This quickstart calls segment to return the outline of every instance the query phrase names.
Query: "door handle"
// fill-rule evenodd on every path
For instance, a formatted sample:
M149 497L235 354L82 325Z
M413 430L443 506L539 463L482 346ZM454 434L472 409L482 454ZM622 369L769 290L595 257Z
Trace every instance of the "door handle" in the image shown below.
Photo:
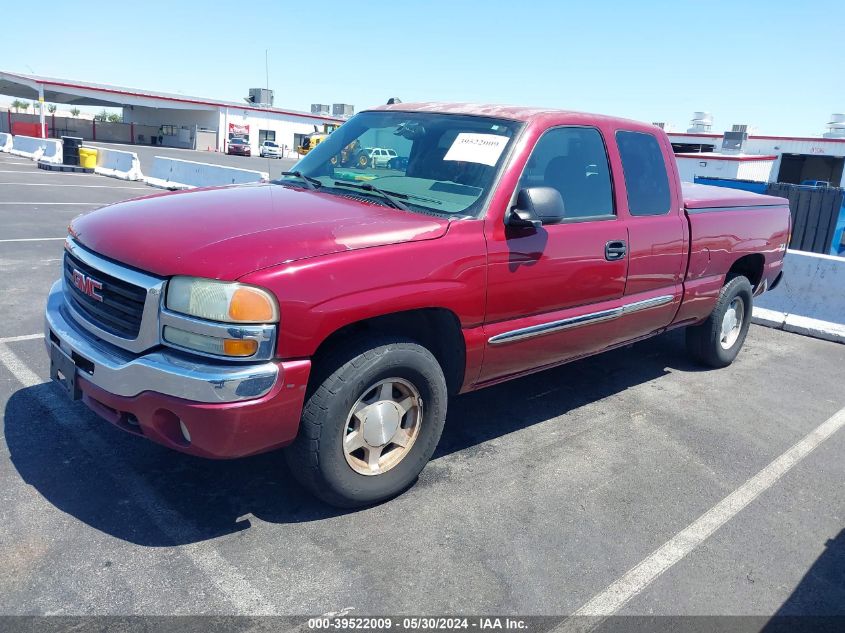
M627 247L625 241L619 240L613 240L607 242L605 246L605 259L609 261L614 261L619 260L625 257L627 252Z

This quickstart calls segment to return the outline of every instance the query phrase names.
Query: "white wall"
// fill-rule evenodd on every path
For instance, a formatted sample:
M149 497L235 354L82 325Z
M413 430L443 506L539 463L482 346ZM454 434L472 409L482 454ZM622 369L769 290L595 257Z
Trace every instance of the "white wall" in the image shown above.
M687 182L694 182L694 177L708 177L732 179L737 179L738 166L741 164L737 161L733 161L715 160L704 156L699 158L676 157L680 175L682 181Z
M737 179L764 182L769 182L772 170L774 164L775 160L764 160L760 161L744 161L738 163Z
M218 119L217 109L205 110L184 110L151 108L138 106L124 108L123 113L124 122L155 126L168 125L184 126L192 129L196 126L212 129L217 129Z
M759 155L775 155L779 158L770 165L769 175L765 179L769 181L775 181L779 173L782 153L825 156L845 157L845 142L838 139L813 138L815 139L765 138L751 136L744 144L743 153ZM669 133L671 142L710 144L714 145L714 151L718 152L721 148L722 140L721 134L715 137L692 136L676 133ZM845 172L843 172L842 181L834 184L845 187Z
M304 122L295 117L274 113L263 114L256 111L228 109L228 112L224 107L219 116L219 128L222 133L218 135L219 145L218 149L223 150L223 142L228 139L229 122L239 125L249 125L249 140L253 154L257 154L259 150L259 130L275 131L275 141L281 145L286 145L289 151L294 147L294 134L309 134L314 132L314 125L317 124L319 130L322 130L322 122L309 123L306 119Z
M249 133L250 143L253 153L257 154L259 150L259 130L275 131L277 143L286 145L291 150L294 145L294 134L313 134L315 123L321 131L324 122L317 120L312 121L300 117L270 112L265 113L251 110L224 107L206 110L154 108L142 106L124 107L124 121L142 125L149 125L157 127L161 125L173 125L179 127L185 127L193 131L196 126L212 130L218 131L218 151L224 151L224 141L228 140L228 124L249 125ZM175 145L169 142L165 138L165 145Z
M694 182L695 177L706 177L732 179L749 180L764 182L768 182L774 161L772 159L747 161L720 159L702 153L701 157L688 157L676 156L677 163L681 180L685 182Z

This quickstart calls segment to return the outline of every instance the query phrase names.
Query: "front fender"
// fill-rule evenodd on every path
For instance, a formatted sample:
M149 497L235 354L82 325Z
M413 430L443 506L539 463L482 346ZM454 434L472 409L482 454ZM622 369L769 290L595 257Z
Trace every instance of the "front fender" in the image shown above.
M455 313L463 329L481 325L484 316L486 277L486 249L481 220L464 220L452 223L450 230L440 239L382 246L332 254L252 273L239 280L271 289L278 299L281 313L277 353L280 358L306 358L312 356L322 342L339 329L350 324L382 315L422 308L443 308Z

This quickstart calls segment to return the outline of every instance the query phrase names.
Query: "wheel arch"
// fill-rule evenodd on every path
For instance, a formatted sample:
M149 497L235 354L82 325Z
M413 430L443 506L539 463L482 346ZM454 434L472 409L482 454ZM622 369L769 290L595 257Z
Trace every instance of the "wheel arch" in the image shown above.
M751 284L754 291L758 289L759 285L762 281L765 267L765 257L759 253L751 253L739 257L731 266L726 275L725 282L726 283L735 276L745 276Z
M463 384L466 367L466 345L460 322L456 314L447 308L431 307L412 309L370 317L347 324L331 332L318 346L312 358L316 366L334 350L352 337L365 336L369 333L405 337L416 341L428 349L435 357L443 370L449 394L456 394Z

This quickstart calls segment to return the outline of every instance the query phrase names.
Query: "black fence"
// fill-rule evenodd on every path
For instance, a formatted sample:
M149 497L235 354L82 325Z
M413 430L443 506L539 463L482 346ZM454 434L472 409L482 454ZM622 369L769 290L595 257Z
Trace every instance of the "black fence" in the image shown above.
M838 218L845 198L845 189L834 187L815 187L783 183L770 183L767 189L767 194L788 199L792 218L792 237L788 248L804 251L825 254L829 253Z

